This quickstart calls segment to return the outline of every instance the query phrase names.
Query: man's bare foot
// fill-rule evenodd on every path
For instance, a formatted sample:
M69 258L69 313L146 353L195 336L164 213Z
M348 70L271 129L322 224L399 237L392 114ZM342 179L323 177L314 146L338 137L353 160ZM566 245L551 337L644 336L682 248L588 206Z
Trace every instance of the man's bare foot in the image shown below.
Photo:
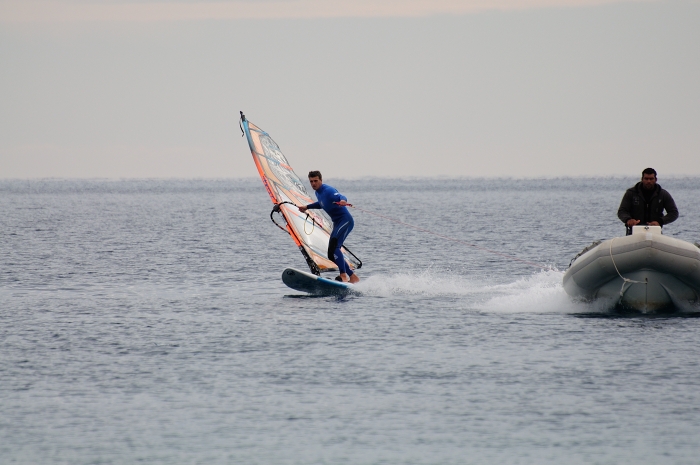
M340 277L343 283L344 282L349 282L350 280L347 274L346 273L342 273L341 272Z
M359 282L360 280L360 278L355 274L354 274L349 277L349 282L354 284Z

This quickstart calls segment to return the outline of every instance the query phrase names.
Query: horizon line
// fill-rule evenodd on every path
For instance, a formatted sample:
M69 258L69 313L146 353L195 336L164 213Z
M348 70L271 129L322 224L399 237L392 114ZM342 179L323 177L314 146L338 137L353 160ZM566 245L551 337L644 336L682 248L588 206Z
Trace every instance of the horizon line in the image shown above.
M367 176L363 175L353 176L334 176L333 179L345 181L372 180L436 180L440 181L463 180L531 180L586 179L639 179L638 175L616 173L604 175L569 174L551 175L430 175ZM10 177L4 178L0 177L0 183L7 182L56 181L107 181L111 182L128 181L260 181L260 176L231 176L223 177L201 176L188 177L176 176L136 176L118 177L90 176L82 177L78 176ZM663 175L665 180L680 180L700 178L700 174L692 175L676 173Z
M158 1L137 3L133 1L121 2L89 2L34 0L5 0L0 3L0 23L58 23L81 22L171 22L217 20L311 19L334 18L375 18L422 17L444 15L462 15L490 11L519 11L531 9L592 7L607 4L634 3L658 3L664 0L385 0L380 2L369 0L274 0L260 4L244 0L202 2L192 3L180 1L172 2Z

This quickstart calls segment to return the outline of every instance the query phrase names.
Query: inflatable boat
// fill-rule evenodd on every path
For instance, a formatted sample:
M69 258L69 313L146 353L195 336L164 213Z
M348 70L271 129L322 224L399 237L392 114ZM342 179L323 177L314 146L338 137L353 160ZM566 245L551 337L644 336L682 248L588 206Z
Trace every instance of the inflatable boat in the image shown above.
M563 286L569 295L587 300L608 299L621 307L646 313L667 310L699 310L700 298L700 244L692 244L682 240L662 235L660 226L634 226L631 235L596 242L587 247L573 259L563 278Z

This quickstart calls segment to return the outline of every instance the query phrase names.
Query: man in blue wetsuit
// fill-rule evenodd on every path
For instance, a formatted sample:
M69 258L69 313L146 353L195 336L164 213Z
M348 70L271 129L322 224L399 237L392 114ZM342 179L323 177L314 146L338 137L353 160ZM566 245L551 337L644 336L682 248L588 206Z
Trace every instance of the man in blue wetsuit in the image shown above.
M297 207L302 213L309 209L323 209L331 218L334 226L330 238L328 252L328 258L332 260L338 267L340 275L337 279L346 282L355 283L359 282L359 278L347 264L341 251L344 241L354 226L354 221L347 208L347 198L341 194L334 188L326 184L322 184L322 176L320 171L310 171L308 176L311 186L314 190L318 201L309 205Z

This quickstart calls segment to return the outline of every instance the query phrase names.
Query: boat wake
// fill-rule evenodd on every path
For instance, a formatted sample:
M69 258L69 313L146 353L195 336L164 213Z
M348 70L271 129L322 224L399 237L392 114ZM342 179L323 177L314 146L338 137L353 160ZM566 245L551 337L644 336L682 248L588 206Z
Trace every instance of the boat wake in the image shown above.
M437 296L468 296L484 294L489 292L488 288L476 280L460 275L452 275L428 269L423 271L417 272L402 273L391 275L372 276L365 278L356 286L358 291L365 295L370 295L387 297L394 295Z
M573 314L592 317L657 316L656 312L642 313L621 308L617 298L599 298L592 301L585 301L569 296L565 291L562 284L563 272L551 270L539 272L519 279L510 283L490 283L482 277L447 274L430 270L420 272L366 277L357 286L357 291L364 296L386 297L399 296L412 296L452 298L464 302L470 309L490 313L550 313ZM661 316L700 316L700 304L677 304L675 309L657 315Z
M490 283L482 277L446 274L432 270L427 270L417 273L404 273L387 276L369 276L357 285L357 290L364 295L382 297L399 296L452 297L464 299L470 308L485 312L522 313L583 313L606 312L614 307L615 302L603 300L592 302L577 301L566 294L562 285L563 272L551 270L542 271L509 283Z
M605 312L614 306L614 302L606 302L600 301L592 303L576 301L566 294L562 285L562 272L556 271L544 271L519 279L515 282L492 287L494 293L486 300L476 305L480 310L486 312L517 313L554 313Z

